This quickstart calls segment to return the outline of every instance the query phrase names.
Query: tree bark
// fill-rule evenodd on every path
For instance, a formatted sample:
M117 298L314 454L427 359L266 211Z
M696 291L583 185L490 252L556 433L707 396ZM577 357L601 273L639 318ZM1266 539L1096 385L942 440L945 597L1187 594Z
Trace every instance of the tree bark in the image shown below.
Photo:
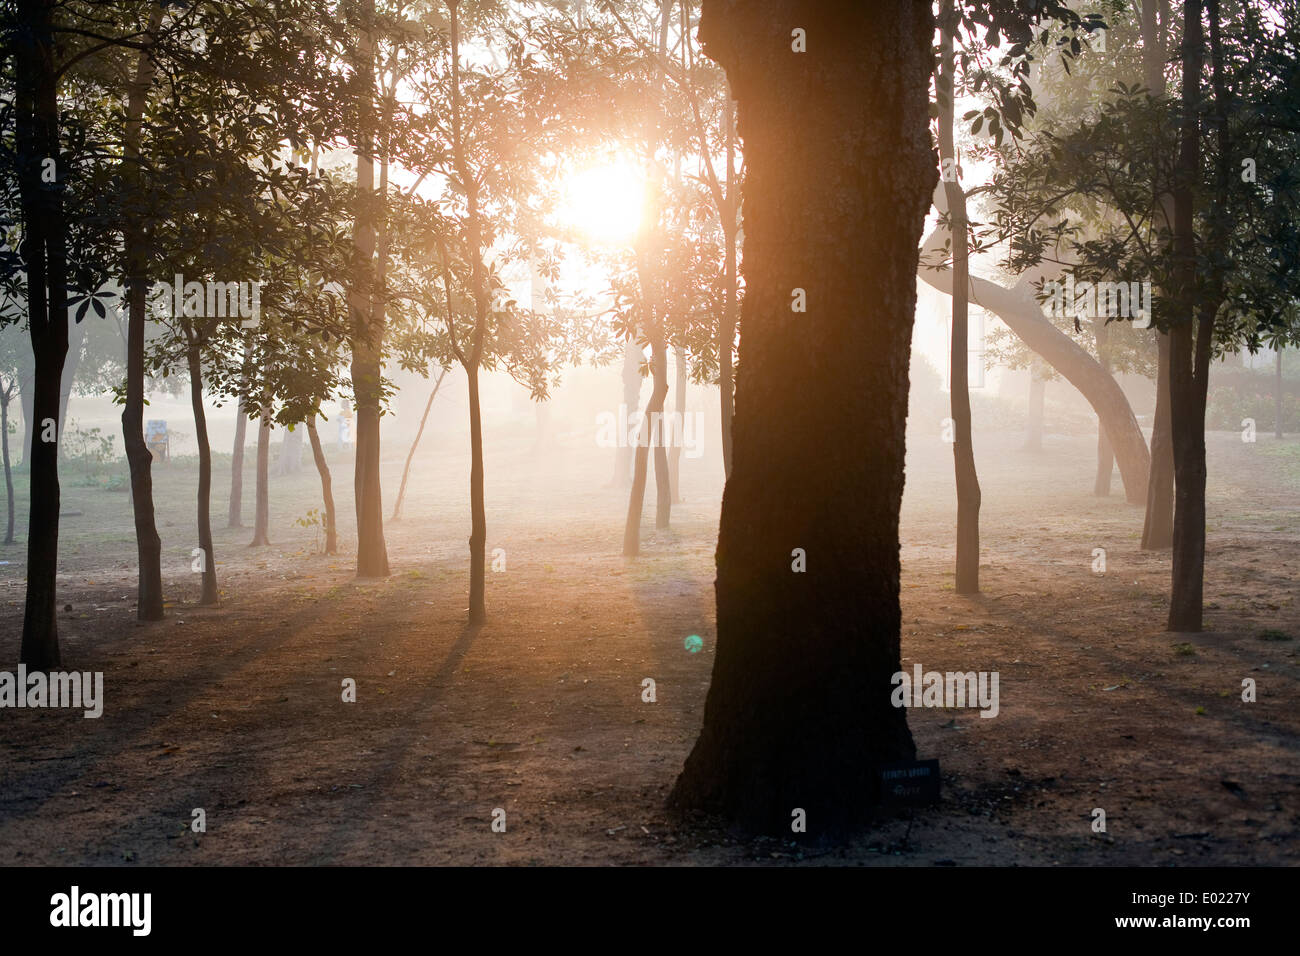
M624 538L623 556L634 557L639 554L641 521L649 469L650 453L653 446L656 474L656 527L667 527L668 518L665 512L669 503L670 491L664 487L667 482L665 449L659 436L659 427L651 423L661 422L668 390L666 378L666 358L661 336L655 336L651 346L652 388L638 434ZM659 464L662 455L664 466Z
M375 312L377 303L373 259L376 250L374 92L375 81L373 29L375 10L374 0L365 0L364 9L365 22L359 44L361 86L366 92L360 106L361 115L357 151L357 205L354 230L357 277L350 297L353 328L350 343L352 351L351 375L356 403L356 449L354 475L354 491L357 528L357 577L386 577L390 572L383 527L380 464L380 410L382 383L383 318Z
M484 478L484 461L478 371L477 364L466 368L469 384L469 405L471 440L471 534L469 541L470 555L470 581L469 624L474 625L485 623L486 524Z
M669 389L667 367L667 347L661 334L655 338L652 347L652 366L654 381L654 396L662 393L657 402L660 414L657 427L652 430L656 485L656 529L667 529L670 525L670 518L673 495L666 440L667 429L663 418Z
M157 530L152 492L152 454L145 442L143 423L145 374L144 369L145 327L147 316L148 267L151 253L140 221L128 219L123 228L123 244L128 273L128 323L126 399L122 416L125 453L129 464L138 558L138 618L143 621L161 620L164 616L161 571L161 541ZM123 153L123 169L128 191L135 193L142 189L139 164L144 110L156 69L149 50L145 49L138 54L135 78L129 89ZM152 12L145 42L150 45L161 24L162 6Z
M879 794L878 767L916 756L904 709L892 706L892 676L900 670L899 513L903 488L909 357L916 296L917 248L937 175L927 121L934 20L928 3L818 3L778 0L758 4L705 0L700 32L707 53L725 67L736 97L746 153L744 299L733 436L733 468L724 493L717 551L717 648L701 733L668 800L672 808L712 811L753 830L790 835L793 809L805 810L810 834L858 825ZM806 31L808 53L792 52L791 24ZM792 572L791 551L806 549L808 572ZM806 291L807 313L792 313L792 289Z
M1157 341L1156 399L1152 423L1150 464L1145 516L1141 544L1142 550L1160 550L1171 548L1173 539L1174 483L1170 409L1170 346L1167 331L1153 328ZM1153 97L1160 98L1166 94L1165 64L1167 55L1166 36L1170 25L1168 4L1163 5L1163 15L1158 17L1155 0L1144 0L1141 6L1142 59L1145 85ZM1156 207L1158 229L1171 229L1173 224L1172 196L1162 192Z
M324 508L325 554L332 555L337 553L337 539L335 503L332 492L332 479L315 423L315 414L307 419L306 425L315 464L321 480Z
M241 386L241 393L237 398L237 411L235 437L232 452L231 475L231 485L227 528L242 528L242 483L246 436L248 418L242 393L246 387L248 377L244 376ZM246 343L244 349L244 362L246 367L251 358L252 350L251 343Z
M1150 458L1146 443L1127 399L1117 382L1083 349L1049 320L1025 286L1010 290L973 275L970 279L970 301L999 317L1021 340L1081 392L1105 426L1118 463L1129 504L1145 502ZM923 281L940 291L952 294L952 271L924 267L917 273ZM937 228L926 240L922 249L922 262L932 263L943 260L943 236ZM947 211L947 200L942 190L936 190L935 203L941 213Z
M726 209L723 213L723 226L725 246L724 280L725 284L724 311L718 333L719 378L721 402L721 439L725 477L729 478L732 472L733 450L732 430L734 415L733 351L737 326L736 305L738 291L737 270L737 244L738 234L736 192L734 180L734 102L728 85L726 121Z
M1172 547L1174 508L1174 465L1171 430L1170 359L1170 335L1157 330L1157 359L1156 400L1152 423L1151 460L1145 517L1141 543L1141 550L1164 550Z
M216 566L211 527L210 504L212 464L211 451L203 402L200 344L195 340L189 343L187 350L187 362L190 376L191 396L199 454L199 471L197 497L197 525L200 549L202 553L201 564L202 583L199 605L216 605L219 599Z
M623 405L627 410L628 420L637 414L641 386L640 363L642 352L635 342L629 341L625 346L622 372L623 392ZM611 486L618 488L627 487L631 481L634 450L633 446L625 441L626 435L619 435L614 474ZM622 418L618 416L621 425Z
M253 539L248 546L253 547L269 545L269 449L271 425L269 408L263 407L260 414L256 456L255 526Z
M1279 341L1277 346L1276 357L1275 396L1275 438L1280 440L1284 437L1283 414L1283 388L1282 345Z
M953 255L952 324L950 350L950 397L954 431L953 447L957 504L955 591L959 594L977 594L979 590L979 514L981 495L973 451L971 411L968 377L968 306L969 280L968 225L965 194L959 181L954 141L954 76L955 70L954 37L957 14L952 0L943 0L940 17L941 41L941 68L938 78L940 109L938 129L941 162L953 170L943 184L948 206Z

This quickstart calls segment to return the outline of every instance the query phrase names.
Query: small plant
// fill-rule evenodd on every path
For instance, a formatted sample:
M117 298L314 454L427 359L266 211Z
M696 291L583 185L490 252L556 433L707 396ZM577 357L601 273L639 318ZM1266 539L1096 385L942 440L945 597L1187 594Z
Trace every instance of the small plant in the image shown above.
M1205 716L1207 712L1203 706L1198 706L1194 713L1198 716Z
M1260 632L1258 639L1268 641L1287 641L1291 640L1291 636L1281 630L1270 628Z
M295 520L294 524L304 528L315 528L315 545L318 550L323 550L323 517L320 509L309 509L305 515Z
M1192 644L1188 643L1177 643L1172 646L1177 656L1183 656L1192 657L1196 656L1196 651Z

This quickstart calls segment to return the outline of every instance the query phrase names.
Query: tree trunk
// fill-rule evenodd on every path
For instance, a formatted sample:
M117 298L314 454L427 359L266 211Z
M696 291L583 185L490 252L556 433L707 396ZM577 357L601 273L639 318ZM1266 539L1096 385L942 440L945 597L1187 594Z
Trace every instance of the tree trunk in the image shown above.
M303 445L304 445L303 431L295 428L286 430L281 443L276 465L276 477L282 477L296 473L301 470Z
M629 420L637 413L641 387L640 362L643 354L635 342L628 341L625 346L622 372L623 392L623 402ZM632 467L634 452L633 446L625 441L626 435L619 435L614 475L611 485L617 488L629 486L632 476ZM618 416L621 426L622 417Z
M373 39L370 30L375 12L373 0L364 3L366 20L359 45L361 84L366 91L362 104L357 152L357 205L355 217L354 242L358 273L350 297L353 328L350 342L352 353L351 373L355 399L356 449L354 475L354 492L357 527L357 576L363 578L388 576L389 566L383 527L380 464L380 406L382 394L382 374L383 320L376 312L377 299L372 262L376 248L376 210L374 152L375 107L372 99L375 82Z
M1051 322L1025 286L1010 290L973 275L970 279L970 301L999 317L1021 340L1081 392L1105 426L1116 456L1129 504L1145 502L1150 458L1146 443L1125 394L1113 377L1083 349ZM952 294L952 271L924 267L917 273L923 281L940 291ZM943 260L944 235L937 229L926 240L922 249L922 261L930 263ZM935 203L941 213L947 211L947 201L943 190L936 190Z
M1152 425L1151 460L1146 509L1141 544L1142 550L1162 550L1172 547L1174 503L1174 463L1171 431L1170 358L1170 335L1157 330L1158 361L1156 383L1156 400Z
M1161 550L1173 547L1174 467L1172 451L1170 404L1169 337L1166 332L1153 327L1158 351L1155 405L1152 424L1149 476L1141 548L1145 550ZM1168 91L1164 73L1167 56L1166 37L1170 26L1168 6L1164 6L1162 16L1158 18L1155 3L1147 0L1141 6L1142 58L1145 84L1153 97L1163 97ZM1157 231L1173 228L1173 199L1167 192L1160 195L1156 210L1158 216Z
M81 361L85 338L85 327L69 315L69 343L61 378L59 415L58 419L60 423L65 423L69 420L67 410L75 383L76 374ZM63 449L60 443L60 458L63 459Z
M660 414L658 424L651 432L654 445L654 458L656 485L656 529L667 529L670 525L672 497L672 478L670 473L666 443L667 430L663 418L669 387L667 373L667 346L660 334L652 344L652 366L654 382L652 401L656 403Z
M255 524L253 539L248 546L253 547L269 545L269 449L271 425L269 409L263 406L259 421L256 457Z
M12 394L12 386L0 391L0 446L3 450L3 462L5 477L7 504L7 521L4 545L14 544L15 518L15 501L8 441L8 410Z
M34 358L33 418L29 428L35 436L44 431L43 421L53 422L51 440L32 439L26 598L19 660L32 669L47 670L60 664L56 614L59 497L57 441L62 424L58 419L61 373L67 349L67 235L60 190L48 188L41 180L47 158L56 161L56 176L62 177L53 9L51 0L21 0L17 9L20 28L15 42L14 145L24 236L18 250L27 279L28 322Z
M810 834L858 824L879 794L878 767L916 756L904 709L892 706L892 676L900 670L899 519L904 479L905 427L918 243L937 176L927 123L934 20L928 4L901 2L816 4L779 0L745 6L705 0L700 32L707 53L725 66L737 99L746 155L744 297L733 437L733 468L724 493L717 551L717 648L701 733L669 798L671 808L713 811L751 829L790 835L793 809L805 810ZM808 53L793 52L787 38L774 43L772 24L796 24L807 32ZM792 572L791 550L805 549L809 573ZM795 287L807 293L807 313L790 312Z
M337 540L335 504L332 492L332 479L315 423L315 414L307 419L306 425L314 460L321 480L324 508L325 554L332 555L337 553Z
M232 451L231 476L231 485L228 514L228 528L242 528L242 477L247 421L242 395L237 401L237 415L234 445Z
M942 66L938 79L940 110L938 131L941 160L953 170L943 184L949 210L953 257L952 324L950 350L950 397L954 431L953 447L957 504L955 591L959 594L977 594L979 590L979 514L981 495L973 452L971 412L968 378L968 309L969 287L968 228L965 195L959 181L954 141L955 99L953 93L955 64L954 49L955 13L952 0L943 0L940 17Z
M1282 344L1278 342L1276 356L1275 399L1275 438L1280 440L1284 437L1283 414L1283 389Z
M1097 459L1097 469L1093 494L1098 497L1109 497L1111 482L1114 466L1114 456L1103 423L1098 418ZM1109 345L1109 330L1104 318L1093 319L1093 328L1098 359L1103 368L1109 373L1111 369L1111 363Z
M670 435L672 443L669 453L669 461L671 501L675 503L682 501L680 490L680 465L686 420L686 394L687 384L686 351L684 347L678 346L674 352L675 385L674 390L674 419L675 433Z
M202 553L201 564L202 584L199 605L216 605L219 598L210 514L211 475L212 471L211 452L202 393L202 371L199 341L192 341L187 350L187 361L190 375L191 395L199 454L199 470L197 500L197 524L200 549Z
M243 375L241 383L241 393L237 398L237 410L236 427L231 466L231 485L227 528L242 528L242 483L246 436L248 418L242 393L247 387L247 376ZM244 366L246 369L252 354L252 345L249 341L244 347Z
M654 447L657 489L656 527L659 527L660 514L668 503L668 495L660 478L661 473L666 480L666 455L664 456L665 468L661 472L659 461L664 450L652 423L661 420L667 394L666 367L660 372L659 365L666 360L660 339L652 345L652 389L639 430L625 528L623 553L627 558L639 555L641 520L649 468L651 448Z
M417 432L407 456L399 489L393 513L389 521L399 521L412 462L422 436L429 413L446 371L444 368L439 375L428 399Z
M126 399L122 416L125 453L129 463L138 558L138 618L143 621L161 620L164 616L161 571L161 542L157 530L152 493L152 455L145 442L143 423L145 374L144 366L145 328L147 313L148 269L151 253L139 219L128 219L123 228L124 257L128 268L128 322ZM143 114L148 94L154 80L155 66L147 49L138 53L135 78L129 89L123 153L123 169L130 194L143 190L139 165ZM146 42L151 43L161 23L162 6L151 13Z
M734 417L734 391L732 357L737 323L736 306L738 288L737 273L737 218L733 155L734 151L734 102L728 85L726 119L726 203L727 209L723 216L723 227L725 242L725 287L724 310L718 333L719 378L721 402L721 439L725 477L729 478L732 472L733 450L732 429Z
M472 626L486 622L485 596L486 546L486 527L484 477L484 461L478 373L478 366L469 366L467 370L469 385L469 407L471 436L471 535L469 541L471 567L470 572L469 622Z

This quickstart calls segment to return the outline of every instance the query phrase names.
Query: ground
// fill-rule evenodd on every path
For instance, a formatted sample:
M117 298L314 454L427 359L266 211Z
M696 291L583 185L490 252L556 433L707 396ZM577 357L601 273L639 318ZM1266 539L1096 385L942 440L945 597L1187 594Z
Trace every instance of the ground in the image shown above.
M195 467L180 463L155 469L169 606L165 622L137 624L129 495L65 480L63 519L60 628L65 667L105 673L107 705L97 721L66 710L0 710L0 864L1007 864L1300 864L1300 802L1297 565L1300 536L1300 442L1211 433L1206 633L1165 632L1170 556L1139 551L1142 514L1121 496L1093 498L1093 438L1050 435L1041 454L1023 451L1016 433L981 435L976 448L983 488L981 596L960 598L952 590L954 507L950 448L935 435L911 435L903 521L903 668L1000 672L1000 713L916 708L908 713L920 757L940 759L944 791L937 807L886 814L874 830L843 846L791 834L782 839L742 839L701 821L673 821L662 805L698 731L714 652L713 563L720 485L716 460L686 461L671 532L646 530L640 559L620 556L625 491L607 486L613 454L570 439L552 456L537 456L522 423L488 448L489 552L504 548L505 570L488 574L488 625L466 628L468 460L460 447L424 448L401 521L386 528L393 576L359 583L352 574L351 459L333 460L346 553L322 556L312 529L291 524L320 498L309 455L302 473L272 482L273 546L249 550L250 529L225 529L228 465L219 465L213 498L222 605L199 609L197 575L190 573ZM23 560L21 542L0 550L0 626L8 668L16 667ZM396 489L406 448L385 448L385 488ZM343 678L357 681L356 703L341 701ZM1258 701L1242 702L1242 679L1256 681ZM206 811L206 833L189 829L195 807ZM1092 832L1094 807L1106 811L1106 833ZM641 700L645 677L656 681L656 703ZM494 809L506 811L506 833L491 830ZM1105 574L1094 572L1094 548L1106 549ZM243 514L252 516L251 461ZM704 639L700 653L685 649L688 635Z

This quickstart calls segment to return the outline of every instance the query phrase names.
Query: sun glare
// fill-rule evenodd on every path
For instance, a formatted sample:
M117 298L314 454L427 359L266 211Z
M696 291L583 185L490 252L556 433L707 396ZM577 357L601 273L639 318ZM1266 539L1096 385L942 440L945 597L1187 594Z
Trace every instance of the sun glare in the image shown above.
M617 162L580 171L569 178L565 185L560 217L564 224L578 231L589 241L608 244L627 244L635 239L642 211L643 178L631 163Z

